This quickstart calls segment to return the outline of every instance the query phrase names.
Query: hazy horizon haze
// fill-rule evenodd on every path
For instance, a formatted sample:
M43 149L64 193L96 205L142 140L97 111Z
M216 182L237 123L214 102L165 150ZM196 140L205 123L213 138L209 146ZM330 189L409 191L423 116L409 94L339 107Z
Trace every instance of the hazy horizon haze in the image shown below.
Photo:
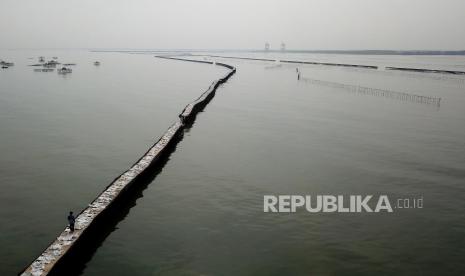
M0 48L136 48L159 49L262 49L266 41L270 42L272 48L277 49L283 40L289 49L328 50L465 50L465 36L461 27L465 24L465 1L453 0L439 1L361 0L336 0L244 1L205 0L193 1L180 0L168 1L137 0L133 1L112 0L88 0L74 1L44 0L40 1L26 0L1 0L0 5Z

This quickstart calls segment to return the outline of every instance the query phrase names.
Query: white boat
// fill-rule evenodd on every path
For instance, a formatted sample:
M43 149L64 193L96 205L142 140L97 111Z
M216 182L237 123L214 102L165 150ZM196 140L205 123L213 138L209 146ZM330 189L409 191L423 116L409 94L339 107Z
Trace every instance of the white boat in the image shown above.
M64 67L63 68L57 69L57 73L60 74L65 74L72 73L72 69Z

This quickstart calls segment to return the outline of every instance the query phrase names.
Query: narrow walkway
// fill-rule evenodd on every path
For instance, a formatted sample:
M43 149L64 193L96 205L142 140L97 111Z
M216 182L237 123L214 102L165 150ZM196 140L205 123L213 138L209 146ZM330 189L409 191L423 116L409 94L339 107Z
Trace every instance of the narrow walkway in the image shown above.
M208 89L195 100L187 105L182 111L175 123L171 125L161 138L128 170L119 176L86 208L76 217L75 231L71 232L69 228L65 228L55 240L27 267L23 271L18 274L23 275L47 275L53 272L54 268L60 264L66 255L71 253L73 248L77 245L84 236L91 233L90 226L105 217L105 211L133 185L137 183L139 179L145 171L158 165L162 155L164 154L168 147L177 142L176 137L182 134L186 124L194 119L196 115L213 96L216 90L221 84L226 82L236 71L235 67L221 63L215 63L216 65L228 68L229 72L223 77L213 82ZM162 56L156 56L160 58L202 63L213 64L213 62L202 61L174 58Z

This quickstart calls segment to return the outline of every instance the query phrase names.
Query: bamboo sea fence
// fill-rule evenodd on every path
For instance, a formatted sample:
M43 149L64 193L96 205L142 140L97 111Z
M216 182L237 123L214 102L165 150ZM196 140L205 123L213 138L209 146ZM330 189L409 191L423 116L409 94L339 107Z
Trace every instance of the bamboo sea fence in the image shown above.
M380 97L410 102L418 103L422 104L435 105L439 107L441 102L441 97L436 97L419 95L410 93L402 92L392 90L375 88L364 86L348 84L338 82L315 79L310 78L301 76L298 81L300 81L316 85L334 88L341 89L354 93L365 95Z

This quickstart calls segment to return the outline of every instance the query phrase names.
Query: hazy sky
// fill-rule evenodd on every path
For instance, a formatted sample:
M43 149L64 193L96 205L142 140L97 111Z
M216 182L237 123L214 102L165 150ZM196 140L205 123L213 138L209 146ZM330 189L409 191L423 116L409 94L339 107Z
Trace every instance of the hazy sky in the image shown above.
M276 49L283 40L289 49L441 49L450 50L465 49L465 0L260 0L0 0L0 48L170 48L261 49L268 40Z

